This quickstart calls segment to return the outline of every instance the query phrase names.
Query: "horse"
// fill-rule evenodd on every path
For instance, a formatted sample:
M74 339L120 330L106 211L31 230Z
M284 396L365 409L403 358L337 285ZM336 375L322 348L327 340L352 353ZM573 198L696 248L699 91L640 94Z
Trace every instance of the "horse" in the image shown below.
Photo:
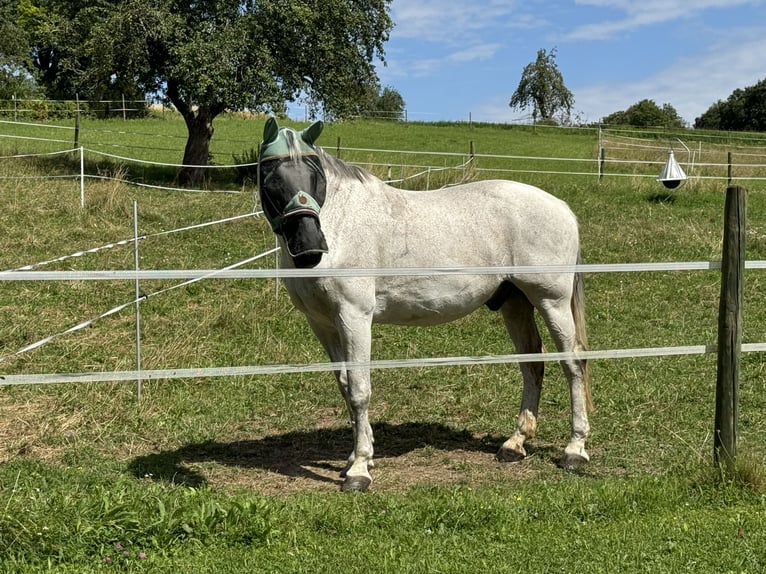
M590 461L584 445L589 434L588 410L591 404L587 362L577 354L587 349L582 275L574 270L536 273L509 272L507 267L544 265L575 266L580 260L578 221L565 202L534 186L505 180L478 181L433 191L407 191L390 186L367 171L328 154L315 143L324 126L318 120L301 131L279 126L274 118L267 119L259 152L258 188L262 210L279 240L281 266L290 269L351 269L459 267L505 267L495 275L450 274L378 276L306 276L297 273L283 278L292 303L301 311L332 362L342 365L334 374L351 418L353 449L341 474L343 491L366 491L372 482L373 435L368 416L371 388L369 365L372 323L429 326L456 320L485 305L500 313L517 353L544 353L534 314L535 310L541 315L559 352L567 353L561 363L571 394L571 437L558 463L561 468L574 469ZM525 441L535 436L544 368L544 361L520 363L523 391L515 430L495 455L499 461L520 461L526 456Z

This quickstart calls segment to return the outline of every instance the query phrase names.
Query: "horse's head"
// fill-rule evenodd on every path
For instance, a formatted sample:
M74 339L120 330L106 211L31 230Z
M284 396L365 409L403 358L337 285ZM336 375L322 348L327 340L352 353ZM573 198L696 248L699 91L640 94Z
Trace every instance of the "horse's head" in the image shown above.
M323 123L319 120L299 133L290 128L279 128L275 119L271 117L266 123L259 155L259 179L258 184L263 210L275 233L282 236L295 266L299 268L309 268L317 265L328 248L318 215L326 197L326 177L314 144L323 127Z

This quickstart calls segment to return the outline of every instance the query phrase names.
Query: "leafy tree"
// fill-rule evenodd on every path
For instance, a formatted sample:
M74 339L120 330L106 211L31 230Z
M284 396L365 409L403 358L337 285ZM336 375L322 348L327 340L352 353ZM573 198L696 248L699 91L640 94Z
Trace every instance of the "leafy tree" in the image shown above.
M726 111L726 103L720 100L718 100L700 116L695 119L694 126L695 129L721 129L721 120L722 116Z
M35 52L45 85L90 94L111 89L123 91L135 89L145 94L159 94L182 114L188 131L180 182L197 185L205 176L200 166L207 165L214 119L227 109L281 112L285 102L305 97L314 115L320 110L337 117L353 111L367 87L378 83L373 64L374 57L384 58L383 45L390 31L389 0L102 0L87 4L72 0L24 0L20 3L41 7L42 17L33 11L27 25L38 37ZM45 35L52 27L65 33ZM39 46L55 46L50 50L41 50Z
M16 23L17 0L0 0L0 66L6 66L10 64L17 65L24 59L27 47L25 33Z
M26 98L35 94L36 90L35 82L26 69L29 61L27 52L28 40L25 32L16 24L16 19L18 4L17 0L0 0L0 99L7 100L13 97Z
M753 85L740 89L735 89L725 101L719 99L699 117L695 119L694 127L698 129L714 129L738 131L766 131L766 78Z
M20 0L17 7L17 15L14 19L23 31L27 41L26 49L28 56L25 62L28 71L45 90L47 96L56 99L72 99L79 93L86 92L79 85L84 62L78 59L78 49L83 41L87 23L79 15L80 10L75 2L63 0Z
M675 128L685 127L685 123L673 106L667 103L663 104L661 108L652 99L644 99L634 104L625 110L621 111L615 112L603 118L602 122L607 124L626 125L641 127L652 127L659 126Z
M400 120L404 119L405 102L400 93L392 87L385 87L381 89L371 87L365 100L360 103L359 115L385 119Z
M525 109L531 106L534 120L537 121L538 117L546 122L555 122L554 117L557 112L561 111L568 117L574 104L574 97L570 90L565 86L563 77L555 61L556 51L555 48L548 52L544 49L538 50L536 60L525 67L522 73L520 82L509 103L510 108Z

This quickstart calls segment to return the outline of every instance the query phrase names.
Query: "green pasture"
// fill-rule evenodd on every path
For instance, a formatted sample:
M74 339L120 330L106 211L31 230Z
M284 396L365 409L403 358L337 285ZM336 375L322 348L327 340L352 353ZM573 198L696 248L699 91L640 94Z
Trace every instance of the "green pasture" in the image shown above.
M372 416L376 439L375 481L367 495L341 495L337 475L351 446L351 430L330 373L144 382L141 401L137 403L134 382L0 387L0 571L15 572L521 572L761 572L766 566L766 363L760 354L744 355L740 390L739 473L724 480L711 463L716 359L712 355L592 361L595 410L591 415L590 466L575 473L560 471L555 463L569 436L569 394L558 365L548 364L538 431L525 461L505 466L492 455L513 429L520 396L520 377L516 365L374 370ZM483 154L597 159L597 131L457 124L442 125L352 122L328 125L319 142L334 154L340 148L411 151L413 155L341 150L341 157L378 164L371 169L383 177L391 164L457 165L472 143L478 158L474 169L443 176L446 183L494 175L481 169L519 169L502 175L536 184L567 201L580 220L584 261L591 263L719 260L725 180L698 179L670 194L650 177L597 176L596 163L586 164L592 175L527 174L531 162L500 160ZM11 269L133 237L133 200L138 201L142 269L218 269L274 247L268 223L253 217L179 233L162 232L251 212L253 188L230 168L211 178L210 187L240 193L202 193L138 187L128 181L172 185L176 168L87 155L85 182L86 208L80 208L79 156L0 159L0 269ZM152 295L181 281L142 281L142 369L323 362L327 359L282 287L269 280L208 280ZM132 307L19 356L17 350L133 299L133 282L2 282L0 294L0 375L130 370L135 367L135 318ZM691 272L591 273L585 279L590 346L593 350L715 344L720 280L716 271ZM459 322L429 329L379 326L374 329L373 359L392 359L513 353L498 316L485 309ZM82 121L80 145L128 158L180 164L184 142L184 123L170 114L139 120ZM51 136L68 143L75 134L63 122L42 127L0 123L0 156L67 149L66 143L38 141ZM211 151L214 164L229 165L260 142L262 118L219 117ZM766 192L758 180L741 182L749 188L747 259L766 260ZM746 272L744 343L766 342L763 271ZM133 246L120 246L44 266L49 270L133 268ZM252 265L272 267L272 256ZM455 154L423 156L417 150Z

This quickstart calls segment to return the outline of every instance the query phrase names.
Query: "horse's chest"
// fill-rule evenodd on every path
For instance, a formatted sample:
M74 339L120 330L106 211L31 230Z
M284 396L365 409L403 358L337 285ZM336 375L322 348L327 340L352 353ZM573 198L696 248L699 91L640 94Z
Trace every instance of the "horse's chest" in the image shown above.
M333 315L338 307L338 290L326 280L320 279L311 278L307 279L289 279L285 281L288 292L295 307L306 315L327 317Z

